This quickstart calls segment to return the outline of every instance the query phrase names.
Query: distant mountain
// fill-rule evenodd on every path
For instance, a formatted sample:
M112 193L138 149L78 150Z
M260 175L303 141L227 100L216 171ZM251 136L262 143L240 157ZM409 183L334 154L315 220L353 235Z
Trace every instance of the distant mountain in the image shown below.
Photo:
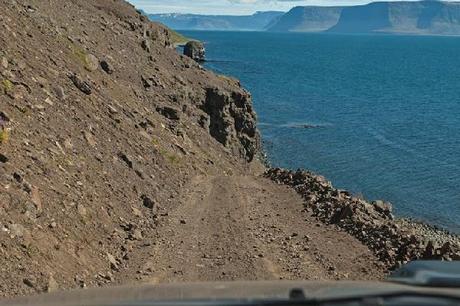
M344 7L296 7L278 19L276 23L272 24L268 30L272 31L291 32L321 32L325 31L335 33L370 33L374 32L387 33L443 35L460 35L460 2L424 1L416 2L403 1L399 2L376 2L365 5Z
M339 20L342 9L342 7L326 7L314 6L300 7L300 6L294 8L276 20L268 29L269 31L284 32L318 32L325 31L336 25Z
M284 12L268 11L270 12L258 12L252 15L244 16L231 16L209 15L179 14L152 14L148 15L151 20L160 22L173 29L180 30L210 30L233 31L260 31L264 30L274 22L278 18L284 14Z

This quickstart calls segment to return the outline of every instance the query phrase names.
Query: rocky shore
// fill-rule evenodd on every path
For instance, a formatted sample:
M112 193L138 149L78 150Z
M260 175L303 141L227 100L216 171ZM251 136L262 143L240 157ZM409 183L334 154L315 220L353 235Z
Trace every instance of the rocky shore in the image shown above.
M280 184L288 185L295 189L305 199L305 210L311 213L324 223L335 225L358 239L370 248L390 270L410 261L419 259L454 260L460 260L460 241L459 237L425 224L404 219L397 219L393 216L391 203L377 201L370 203L354 196L348 192L334 188L331 183L321 176L302 170L293 171L277 168L273 168L266 171L265 176Z

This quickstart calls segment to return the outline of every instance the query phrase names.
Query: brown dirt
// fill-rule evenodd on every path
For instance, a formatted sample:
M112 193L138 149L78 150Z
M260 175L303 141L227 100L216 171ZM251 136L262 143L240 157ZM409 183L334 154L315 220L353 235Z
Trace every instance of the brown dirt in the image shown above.
M303 211L303 200L290 188L279 186L267 179L247 175L245 176L196 176L182 190L179 203L148 239L148 246L131 258L128 267L117 276L125 283L135 279L150 283L231 280L274 280L278 279L301 280L309 280L352 279L356 280L381 279L384 275L382 266L369 250L356 239L332 226L325 226Z

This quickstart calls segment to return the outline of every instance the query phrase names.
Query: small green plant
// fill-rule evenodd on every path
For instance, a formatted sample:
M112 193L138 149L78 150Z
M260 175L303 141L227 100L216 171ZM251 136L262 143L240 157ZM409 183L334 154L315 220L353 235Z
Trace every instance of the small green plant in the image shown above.
M168 154L167 152L166 157L171 164L176 165L180 164L181 160L177 155L169 153Z
M160 148L159 151L159 152L169 163L173 165L177 165L180 164L181 160L181 158L173 153L171 153L164 149Z
M4 144L8 142L9 138L9 133L7 129L4 129L0 130L0 144Z
M159 145L159 141L157 139L153 138L152 139L151 141L154 146L158 147Z
M84 67L86 69L88 69L90 65L90 63L88 60L88 53L82 48L73 44L71 46L72 52L74 55L81 63Z
M4 79L2 82L2 83L5 93L11 92L14 88L14 84L9 80L8 79Z
M169 163L173 165L177 165L180 164L181 160L181 158L175 154L170 152L167 150L161 147L159 140L155 138L152 138L151 142L155 148Z

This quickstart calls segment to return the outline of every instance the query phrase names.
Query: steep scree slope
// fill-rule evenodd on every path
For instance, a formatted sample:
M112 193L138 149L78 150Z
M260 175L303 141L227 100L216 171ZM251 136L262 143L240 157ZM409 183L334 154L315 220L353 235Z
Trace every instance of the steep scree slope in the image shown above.
M197 63L176 53L172 46L169 30L160 25L152 23L123 1L93 0L89 1L49 0L22 1L0 0L0 166L0 295L13 295L45 290L102 285L113 281L113 272L121 270L133 252L143 244L142 239L177 203L178 190L194 175L230 174L242 172L246 166L244 160L252 160L260 144L250 96L235 80L218 76L201 68Z

